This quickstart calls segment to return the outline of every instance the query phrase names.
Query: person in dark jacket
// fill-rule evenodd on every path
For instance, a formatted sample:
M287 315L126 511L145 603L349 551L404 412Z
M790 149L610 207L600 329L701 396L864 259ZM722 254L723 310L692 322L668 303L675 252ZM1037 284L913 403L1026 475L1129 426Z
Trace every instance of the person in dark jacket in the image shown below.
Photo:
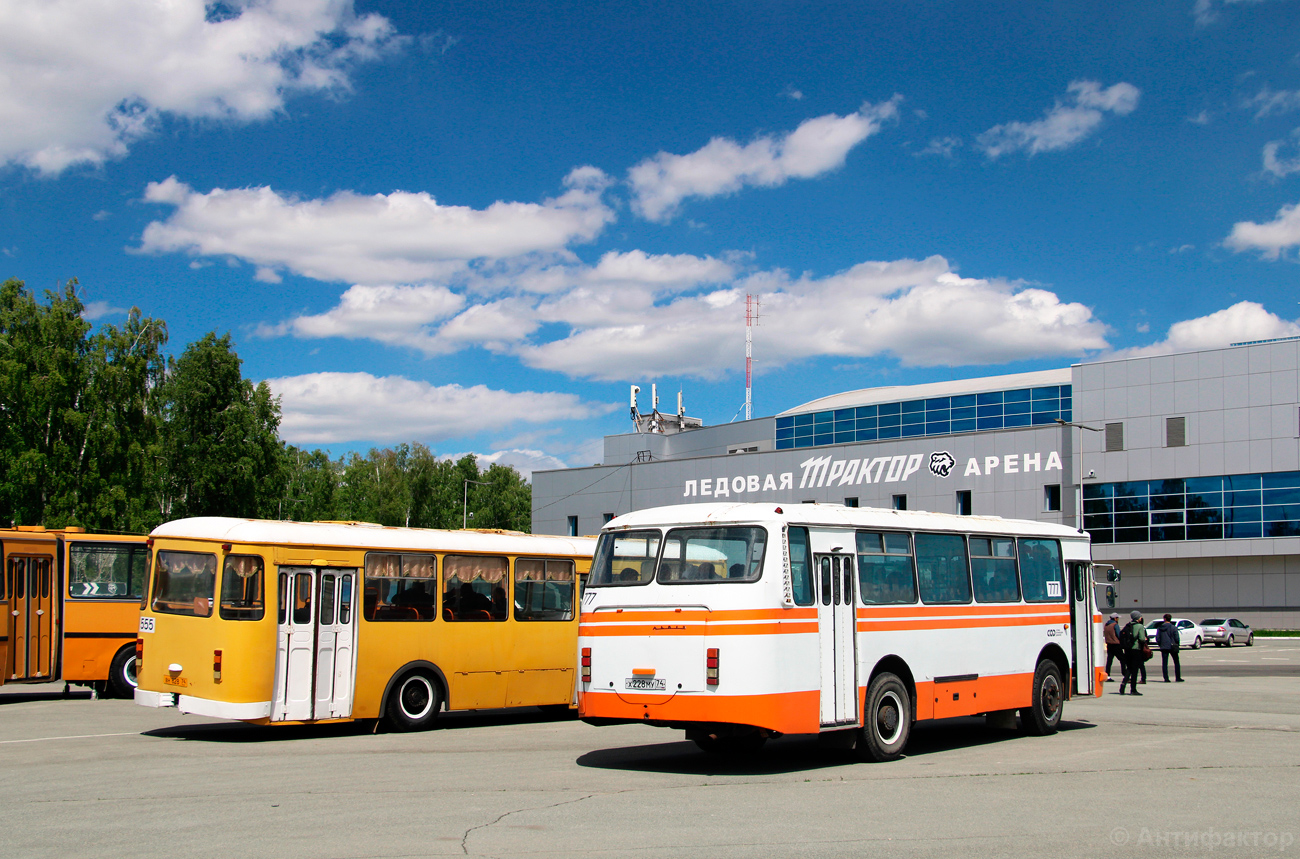
M1176 682L1183 682L1179 659L1179 634L1170 614L1163 615L1163 621L1157 629L1157 645L1162 655L1162 670L1164 681L1169 682L1168 664L1171 657L1174 664Z
M1107 675L1106 682L1113 682L1112 667L1114 661L1118 659L1121 671L1125 671L1126 662L1120 645L1119 636L1120 625L1118 613L1112 613L1104 626L1103 634L1107 655L1105 670Z
M1121 695L1125 694L1125 684L1130 685L1132 695L1142 695L1137 690L1139 670L1144 666L1143 648L1147 639L1146 629L1141 622L1142 617L1140 611L1134 610L1130 613L1131 621L1120 634L1131 631L1132 641L1124 648L1125 668L1125 676L1121 682L1119 691Z

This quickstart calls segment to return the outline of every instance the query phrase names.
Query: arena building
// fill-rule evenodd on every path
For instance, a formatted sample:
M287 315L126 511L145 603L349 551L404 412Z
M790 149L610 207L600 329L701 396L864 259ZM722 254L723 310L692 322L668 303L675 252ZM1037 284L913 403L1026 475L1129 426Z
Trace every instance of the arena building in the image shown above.
M1122 569L1117 607L1200 618L1229 613L1258 628L1300 628L1300 337L1177 354L1104 360L1054 370L899 387L864 389L824 397L769 417L704 428L683 414L639 413L632 398L636 432L605 437L603 465L533 473L533 528L536 533L593 534L616 514L653 506L716 500L826 503L989 515L1057 522L1091 532L1095 558Z

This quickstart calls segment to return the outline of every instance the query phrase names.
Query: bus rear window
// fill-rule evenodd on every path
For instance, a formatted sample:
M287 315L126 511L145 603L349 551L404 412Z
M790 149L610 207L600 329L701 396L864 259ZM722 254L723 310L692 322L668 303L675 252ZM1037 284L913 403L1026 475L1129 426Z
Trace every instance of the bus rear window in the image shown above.
M148 549L144 544L118 545L96 544L72 544L69 551L68 596L77 599L127 599L140 601L146 577Z
M260 620L264 615L264 561L259 555L230 555L225 558L222 575L221 596L219 612L221 618L233 620Z
M607 532L600 536L586 587L645 584L653 579L661 536L658 530Z
M211 616L216 577L216 558L215 554L159 550L157 554L156 573L154 580L154 591L151 603L154 611L172 614L206 617Z
M760 578L766 543L766 530L756 526L721 527L673 529L666 537L657 575L658 582L669 584L697 584L713 582L752 582Z

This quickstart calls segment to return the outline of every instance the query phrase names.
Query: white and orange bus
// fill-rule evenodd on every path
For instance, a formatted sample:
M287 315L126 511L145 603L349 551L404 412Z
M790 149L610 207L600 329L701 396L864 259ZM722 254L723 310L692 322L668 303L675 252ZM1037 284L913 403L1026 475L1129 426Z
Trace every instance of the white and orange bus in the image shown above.
M384 527L362 523L304 523L196 517L163 524L150 535L153 562L148 601L139 618L137 703L151 707L174 706L183 712L262 724L323 722L385 717L399 731L431 728L440 711L515 706L571 706L575 691L578 582L588 571L596 540L480 530L450 531Z
M40 683L62 681L131 698L135 685L135 639L147 560L144 536L84 533L80 528L48 530L37 525L0 530L0 552L3 556L3 570L0 574L0 603L4 608L4 620L0 627L0 684L22 682Z
M1088 534L1060 525L982 517L818 505L687 504L644 510L615 518L604 527L581 604L579 714L589 724L641 723L682 729L705 751L736 752L757 749L767 738L787 734L826 734L867 760L889 760L903 753L914 721L990 713L997 724L1013 724L1017 709L1025 731L1054 733L1069 695L1100 695L1101 617L1096 613Z

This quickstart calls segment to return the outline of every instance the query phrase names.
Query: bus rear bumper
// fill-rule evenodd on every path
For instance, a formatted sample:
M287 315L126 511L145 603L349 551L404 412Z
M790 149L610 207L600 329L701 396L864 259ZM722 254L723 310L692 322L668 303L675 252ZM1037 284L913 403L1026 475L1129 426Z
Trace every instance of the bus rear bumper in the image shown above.
M217 718L241 721L268 720L271 714L271 701L234 703L219 701L180 694L177 698L176 706L180 712Z
M143 706L156 708L176 706L176 693L164 693L149 691L138 688L134 690L134 702Z

